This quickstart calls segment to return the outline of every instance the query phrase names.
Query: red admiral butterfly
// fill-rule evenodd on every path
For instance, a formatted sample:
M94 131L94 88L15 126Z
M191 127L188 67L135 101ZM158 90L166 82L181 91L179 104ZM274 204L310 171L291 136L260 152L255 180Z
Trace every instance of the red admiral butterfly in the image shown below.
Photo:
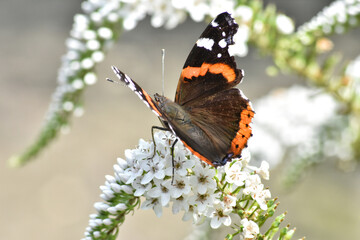
M129 77L114 66L112 67L118 78L134 91L159 118L165 128L153 127L159 129L172 131L184 144L191 152L205 162L213 166L220 166L224 165L233 158L240 156L243 148L247 146L248 139L252 136L250 124L254 114L249 100L242 94L241 90L234 88L242 79L244 75L243 70L237 69L234 57L229 55L229 46L234 44L233 37L239 27L229 13L225 12L218 15L206 28L191 51L185 63L179 79L174 102L167 98L158 94L154 94L154 99Z

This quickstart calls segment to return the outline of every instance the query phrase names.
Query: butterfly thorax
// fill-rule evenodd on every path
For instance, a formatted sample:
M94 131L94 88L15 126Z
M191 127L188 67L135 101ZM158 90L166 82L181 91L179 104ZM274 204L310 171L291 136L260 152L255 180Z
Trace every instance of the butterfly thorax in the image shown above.
M158 94L155 94L154 96L156 104L160 110L163 114L163 120L164 120L173 124L178 125L178 124L182 125L190 122L190 117L189 115L183 107L167 98Z

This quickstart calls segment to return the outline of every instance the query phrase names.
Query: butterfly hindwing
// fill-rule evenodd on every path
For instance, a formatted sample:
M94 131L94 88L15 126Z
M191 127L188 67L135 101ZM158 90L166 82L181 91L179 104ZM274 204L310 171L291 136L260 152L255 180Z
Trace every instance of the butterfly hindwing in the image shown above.
M247 100L239 89L231 88L214 94L190 103L183 106L185 110L191 117L190 122L184 120L180 127L174 127L175 132L185 144L192 147L191 151L197 153L207 160L211 159L211 164L217 166L225 164L228 158L240 156L242 150L246 145L247 141L251 135L251 120L254 114L248 99Z

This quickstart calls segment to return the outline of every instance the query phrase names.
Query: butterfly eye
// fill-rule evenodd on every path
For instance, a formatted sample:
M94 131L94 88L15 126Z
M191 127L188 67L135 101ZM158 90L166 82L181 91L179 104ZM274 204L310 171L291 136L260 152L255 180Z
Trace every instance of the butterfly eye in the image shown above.
M160 102L160 95L156 93L155 92L154 97L155 101Z

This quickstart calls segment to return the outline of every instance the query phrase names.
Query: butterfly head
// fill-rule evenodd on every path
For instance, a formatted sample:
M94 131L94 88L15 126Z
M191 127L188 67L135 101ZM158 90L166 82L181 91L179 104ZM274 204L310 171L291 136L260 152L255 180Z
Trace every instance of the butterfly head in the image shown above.
M164 96L155 93L154 98L157 106L162 113L164 118L171 121L173 125L182 124L186 123L190 117L188 115L184 109L178 104L169 99Z
M157 93L155 93L154 96L155 101L157 105L160 109L164 109L168 102L172 102L169 99L164 96L161 95Z
M176 112L178 111L178 109L180 106L166 97L156 93L154 96L154 97L156 104L160 110L162 112L166 115L171 115Z

